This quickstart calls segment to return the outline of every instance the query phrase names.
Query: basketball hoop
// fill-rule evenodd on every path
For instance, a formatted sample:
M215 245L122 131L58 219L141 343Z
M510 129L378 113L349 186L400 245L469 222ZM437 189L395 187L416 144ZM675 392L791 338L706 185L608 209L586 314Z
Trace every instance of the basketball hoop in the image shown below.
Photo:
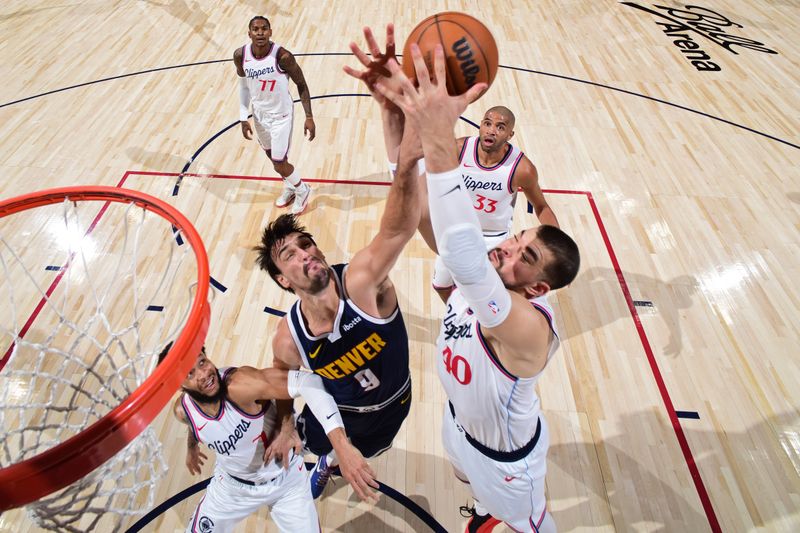
M142 452L161 445L150 430L137 450L135 440L167 404L191 368L205 340L210 318L208 259L200 236L186 217L164 201L137 191L101 186L78 186L40 191L0 202L0 307L0 350L7 350L0 363L0 512L36 502L31 512L39 520L61 512L66 515L42 527L66 529L85 512L104 513L109 507L90 505L97 494L116 496L120 491L108 490L109 472L94 480L90 474L125 448L123 463L133 467L120 475L136 477L140 468L153 470L155 462ZM172 339L173 345L163 362L156 366L157 354ZM145 483L137 478L130 483L135 490ZM31 314L24 325L17 319ZM139 500L138 509L148 509Z

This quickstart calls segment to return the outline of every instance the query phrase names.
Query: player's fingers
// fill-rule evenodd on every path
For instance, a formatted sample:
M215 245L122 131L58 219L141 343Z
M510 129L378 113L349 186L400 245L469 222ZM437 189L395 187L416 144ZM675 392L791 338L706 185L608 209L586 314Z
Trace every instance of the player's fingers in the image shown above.
M446 87L446 65L442 46L437 44L434 51L434 64L435 82L438 87Z
M400 66L395 59L390 59L386 65L391 74L391 76L386 82L391 88L397 92L408 95L415 94L417 91L412 82L405 74Z
M408 109L402 94L396 91L390 86L386 83L382 81L378 81L375 85L376 90L382 95L399 107L404 111Z
M389 57L394 57L395 53L395 43L394 26L392 23L388 23L386 29L386 55Z
M417 76L417 81L421 89L426 89L431 87L430 76L429 72L418 45L413 43L411 46L411 54Z
M373 60L379 59L382 54L378 44L370 27L364 27L364 34L369 50L373 57Z
M370 501L375 499L374 493L369 487L365 481L359 478L354 486L354 489L357 493L360 498L364 501Z
M367 67L370 65L371 61L370 57L363 51L360 48L356 43L352 42L350 44L350 48L353 53L363 66Z
M488 84L483 82L474 84L463 96L465 100L465 106L473 102L479 98L488 88Z

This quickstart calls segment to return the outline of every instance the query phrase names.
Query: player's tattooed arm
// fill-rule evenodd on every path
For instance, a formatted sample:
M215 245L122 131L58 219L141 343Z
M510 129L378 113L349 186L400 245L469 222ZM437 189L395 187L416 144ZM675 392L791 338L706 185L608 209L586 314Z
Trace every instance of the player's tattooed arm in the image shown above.
M208 458L203 452L196 437L181 403L181 396L175 402L173 408L173 413L178 420L187 426L187 453L185 463L191 475L202 473L202 467Z
M241 46L234 51L233 58L234 63L237 73L239 77L245 77L245 73L243 67L243 50Z
M298 92L306 117L304 125L304 134L307 135L309 140L315 139L315 125L312 112L310 92L302 70L297 63L295 58L288 50L282 49L278 62L280 69L287 73L292 81L296 84Z
M289 457L292 449L296 455L302 452L302 444L296 431L293 414L293 399L275 401L278 421L275 432L270 439L270 443L265 451L264 458L265 464L274 459L280 460L285 468L288 468L289 460L282 460ZM284 370L298 370L301 366L301 358L291 337L286 319L282 319L279 324L273 340L273 367Z

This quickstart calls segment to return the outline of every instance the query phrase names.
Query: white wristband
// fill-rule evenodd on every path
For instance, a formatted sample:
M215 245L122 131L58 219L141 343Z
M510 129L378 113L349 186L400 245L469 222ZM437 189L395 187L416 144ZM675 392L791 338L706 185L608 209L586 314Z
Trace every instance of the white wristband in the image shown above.
M239 118L240 122L247 121L249 116L249 110L250 98L249 89L247 85L245 77L239 77L239 95L240 99L239 112Z
M327 435L335 429L344 427L340 413L334 399L325 389L321 378L314 373L303 371L289 371L287 381L288 394L294 398L302 396Z

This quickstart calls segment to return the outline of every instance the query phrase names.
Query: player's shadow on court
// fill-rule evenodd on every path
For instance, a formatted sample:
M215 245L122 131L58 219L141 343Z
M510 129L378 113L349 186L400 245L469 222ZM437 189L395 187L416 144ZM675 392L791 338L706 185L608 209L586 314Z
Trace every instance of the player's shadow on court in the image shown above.
M133 164L139 165L140 169L158 172L180 173L188 162L187 158L161 152L151 151L137 147L128 147L124 152ZM219 170L203 163L196 163L187 171L191 173L204 174L222 174Z
M385 454L370 461L378 476L378 480L385 483L420 507L437 522L448 530L452 530L452 524L460 524L467 520L459 515L458 505L452 508L432 507L431 500L444 500L428 489L443 482L434 478L434 473L439 472L446 476L445 486L452 485L455 499L460 506L468 503L467 489L453 477L451 465L446 458L409 451L396 447ZM358 533L369 531L391 532L412 531L424 533L431 531L430 527L407 506L381 492L378 502L369 510L341 523L338 527L333 523L323 521L323 530ZM335 486L326 488L321 501L327 501L330 506L326 512L318 507L321 515L337 513L340 517L350 513L345 513L343 507L352 508L359 504L360 500L343 477L334 477ZM404 464L409 466L401 470L407 474L402 477L406 486L400 481L383 479L380 473L388 465ZM422 490L412 492L409 487L422 486ZM423 476L415 480L414 475Z
M216 24L209 21L209 15L202 11L200 3L192 0L191 5L184 0L166 0L162 1L148 0L143 0L148 4L161 8L169 15L188 27L194 33L198 34L208 43L217 46L221 46L212 38L211 33L216 29Z
M624 277L634 302L639 302L636 308L640 318L658 314L669 331L669 340L662 352L666 356L676 357L681 353L683 346L682 321L684 320L682 311L691 307L694 303L694 297L699 285L694 277L687 275L679 276L666 281L640 274L624 271ZM595 330L621 319L631 319L630 311L624 305L604 305L589 312L585 308L567 330L563 332L566 338ZM580 273L576 283L581 284L583 291L588 285L588 293L598 295L619 295L621 290L617 274L613 269L597 267L592 267ZM647 302L653 303L651 307Z
M636 445L628 434L619 433L596 443L580 442L551 445L548 455L548 499L552 508L559 508L553 515L560 532L599 526L597 517L605 514L610 526L621 532L658 531L686 531L707 530L709 522L705 514L673 431L665 417L656 417L653 411L639 411L623 417L615 424L621 428L648 433L647 429L659 424L668 426L664 430L671 453L663 457L654 457L652 461L670 461L670 466L662 469L673 479L671 484L634 458L632 450ZM688 440L705 486L713 502L716 497L731 504L739 498L752 502L755 498L747 491L757 491L753 472L769 469L770 483L776 487L776 495L784 488L796 486L796 471L790 459L780 445L782 428L796 428L798 421L797 413L786 413L766 419L762 419L741 431L711 432L693 428L701 422L694 420L682 420L681 425ZM787 490L784 501L768 505L763 496L757 511L749 515L757 529L768 528L774 522L785 523L786 517L780 510L793 506ZM720 486L723 481L712 481L712 475L736 457L748 460L730 466L738 470L735 478L743 480L727 490ZM555 411L546 415L550 424L566 423ZM725 512L725 507L717 503L714 508L718 521ZM641 440L640 448L650 454L656 451ZM677 483L683 483L681 493L674 490ZM580 487L584 494L576 494L573 487ZM749 459L754 456L764 457L758 462ZM569 506L558 505L560 501L569 502ZM709 448L701 449L699 443L705 443ZM588 493L592 493L594 502L590 503ZM725 442L725 448L718 444L718 440ZM682 481L676 481L673 470ZM572 478L570 482L557 477Z
M329 217L331 209L345 213L366 208L385 201L389 191L389 187L385 185L378 185L374 183L388 183L388 173L375 173L369 175L352 178L345 176L319 176L318 179L357 181L357 184L330 182L321 183L309 182L313 189L308 212L324 207ZM370 239L377 233L379 221L383 213L383 209L379 209L371 219L365 229L367 235Z

